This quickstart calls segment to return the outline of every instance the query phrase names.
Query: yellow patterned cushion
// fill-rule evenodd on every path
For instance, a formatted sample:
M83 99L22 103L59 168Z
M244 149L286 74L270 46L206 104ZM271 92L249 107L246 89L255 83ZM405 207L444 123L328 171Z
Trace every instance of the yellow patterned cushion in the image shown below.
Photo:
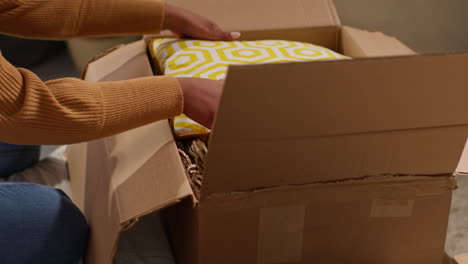
M159 68L162 74L170 75L178 77L195 77L206 78L216 80L224 79L229 65L262 64L307 61L340 60L349 58L331 50L311 44L298 42L275 40L249 41L235 41L229 42L217 41L184 40L180 39L154 39L150 44L150 52L154 61ZM176 135L180 137L195 136L209 134L210 130L190 119L184 115L174 118L174 130Z

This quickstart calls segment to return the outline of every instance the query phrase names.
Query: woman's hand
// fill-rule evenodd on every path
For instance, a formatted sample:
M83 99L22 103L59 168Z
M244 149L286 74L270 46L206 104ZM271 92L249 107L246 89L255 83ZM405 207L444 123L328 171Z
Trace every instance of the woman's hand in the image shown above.
M177 78L182 90L184 98L184 114L206 127L211 128L214 120L214 116L217 110L224 83L224 81L217 81L199 78ZM165 10L163 28L172 31L180 37L189 37L198 39L228 41L237 39L241 36L239 32L224 32L217 24L210 20L192 12L166 3Z
M217 110L224 83L224 81L218 81L200 78L177 78L182 90L184 98L184 114L206 127L211 128L214 120L214 116Z
M170 4L166 3L165 8L163 25L163 29L169 29L180 37L189 37L197 39L216 40L220 40L229 41L237 39L241 36L239 32L224 32L217 24L210 20L185 9L179 8Z

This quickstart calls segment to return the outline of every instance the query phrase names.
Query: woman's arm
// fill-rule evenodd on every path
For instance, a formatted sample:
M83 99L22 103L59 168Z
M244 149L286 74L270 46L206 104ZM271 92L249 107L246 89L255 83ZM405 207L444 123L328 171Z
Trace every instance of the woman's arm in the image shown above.
M47 82L43 82L34 74L24 69L18 69L11 65L0 54L0 141L18 144L63 144L81 142L111 135L159 120L171 118L181 113L183 106L182 92L177 80L169 76L141 78L127 81L94 83L71 78L60 79Z
M14 67L3 58L0 52L0 141L16 144L64 144L81 142L111 135L156 121L173 117L180 114L185 107L184 113L210 128L216 110L222 87L222 82L193 78L176 79L170 76L141 78L126 81L93 83L71 78L59 79L43 83L36 75L27 70ZM22 36L59 39L78 36L155 33L162 28L172 30L180 35L213 40L232 40L239 37L239 33L224 32L213 22L189 11L167 4L163 5L159 0L0 0L0 32Z
M26 37L52 39L63 39L73 37L112 35L130 35L158 33L162 28L165 4L159 0L0 0L0 32L8 34Z

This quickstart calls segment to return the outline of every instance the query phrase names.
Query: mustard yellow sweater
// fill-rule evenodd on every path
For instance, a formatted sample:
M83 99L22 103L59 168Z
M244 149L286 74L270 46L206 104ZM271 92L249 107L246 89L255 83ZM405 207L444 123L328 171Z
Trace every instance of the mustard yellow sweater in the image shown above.
M94 83L72 78L67 78L43 82L33 73L25 69L14 67L0 55L0 142L19 144L66 144L90 140L111 135L156 121L176 116L182 112L183 102L182 92L175 78L167 76L143 78L125 81ZM162 25L164 4L158 0L0 0L0 33L36 38L55 39L63 39L73 37L112 35L147 34L160 32Z

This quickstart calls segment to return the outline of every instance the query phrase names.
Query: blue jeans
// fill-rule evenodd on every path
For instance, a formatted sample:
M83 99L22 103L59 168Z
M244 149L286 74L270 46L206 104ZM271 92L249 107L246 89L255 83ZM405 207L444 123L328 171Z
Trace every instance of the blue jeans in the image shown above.
M77 264L85 252L88 236L88 226L80 211L62 191L45 186L28 183L0 183L0 263L5 264Z
M29 183L0 183L0 264L20 264L33 263L44 264L55 263L60 264L76 264L83 255L87 244L88 228L86 221L80 211L62 191L48 187ZM0 177L5 178L14 173L22 171L38 162L40 154L40 146L13 145L0 142Z
M12 174L23 170L33 165L38 162L40 154L40 146L16 145L9 144L0 142L0 177L7 177Z

